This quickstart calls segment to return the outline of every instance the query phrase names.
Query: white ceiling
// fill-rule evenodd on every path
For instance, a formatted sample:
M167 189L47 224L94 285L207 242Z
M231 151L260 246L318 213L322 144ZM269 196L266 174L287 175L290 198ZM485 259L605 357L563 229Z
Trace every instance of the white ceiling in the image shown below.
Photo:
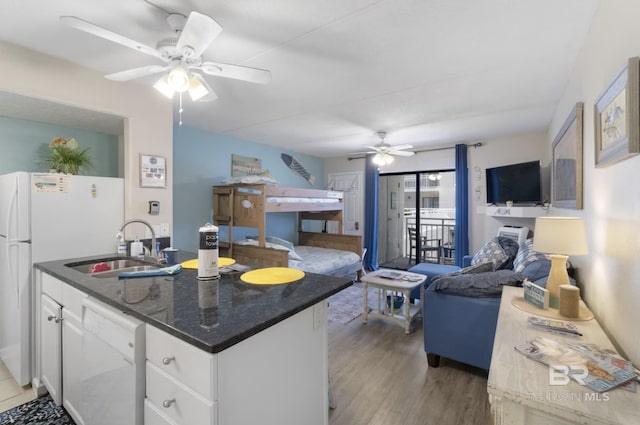
M160 62L156 59L59 23L59 15L73 15L150 46L171 34L165 19L169 11L188 15L192 9L211 16L225 29L204 54L204 59L267 69L272 72L272 83L261 85L223 78L206 77L219 99L195 103L185 99L183 124L320 157L344 156L377 142L376 130L386 130L388 144L409 143L420 149L463 141L474 141L524 132L546 130L598 5L598 0L165 0L125 0L20 0L0 0L0 39L70 61L106 74ZM151 80L139 80L140 84L152 84Z

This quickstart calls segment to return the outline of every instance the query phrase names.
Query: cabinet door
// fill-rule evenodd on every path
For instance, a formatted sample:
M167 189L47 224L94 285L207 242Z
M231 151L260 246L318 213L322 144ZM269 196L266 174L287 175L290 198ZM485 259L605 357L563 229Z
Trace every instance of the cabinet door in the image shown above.
M61 397L62 381L61 371L62 365L61 361L62 335L61 329L62 313L62 307L55 301L45 294L41 295L40 327L41 331L40 336L41 355L42 381L56 404L61 405L62 401Z
M83 333L80 319L70 312L66 305L63 309L62 336L62 379L64 391L62 397L63 401L63 405L70 414L77 425L83 425L82 412L82 399L83 395L82 374L82 339Z

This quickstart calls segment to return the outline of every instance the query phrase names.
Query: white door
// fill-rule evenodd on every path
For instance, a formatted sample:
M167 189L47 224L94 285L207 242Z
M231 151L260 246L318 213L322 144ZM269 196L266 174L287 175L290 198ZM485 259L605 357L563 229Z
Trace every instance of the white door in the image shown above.
M345 173L329 173L328 178L329 183L326 187L330 190L344 191L343 208L343 233L353 235L362 235L364 222L363 211L362 206L364 202L362 186L363 174L360 172L349 172ZM335 223L329 223L327 232L336 233Z
M62 333L61 329L62 307L55 301L45 294L41 294L41 306L40 325L41 367L42 381L54 401L57 405L61 405L62 401L61 386L62 388L62 375L61 371L62 367L61 357L62 353Z

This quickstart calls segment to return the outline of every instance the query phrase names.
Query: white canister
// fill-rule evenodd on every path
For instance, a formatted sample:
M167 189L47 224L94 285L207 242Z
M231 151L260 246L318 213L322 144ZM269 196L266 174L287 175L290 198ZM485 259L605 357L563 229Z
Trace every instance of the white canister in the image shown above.
M218 256L219 252L218 247L218 227L208 223L199 229L198 271L198 279L215 279L219 277L218 268Z

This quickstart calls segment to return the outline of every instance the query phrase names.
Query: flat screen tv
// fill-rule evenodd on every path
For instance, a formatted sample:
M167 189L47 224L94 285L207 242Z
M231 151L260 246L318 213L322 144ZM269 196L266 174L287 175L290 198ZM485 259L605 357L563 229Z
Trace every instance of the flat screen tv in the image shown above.
M541 187L541 172L540 161L527 162L486 169L487 203L492 204L503 204L510 200L515 204L536 204L542 202Z

